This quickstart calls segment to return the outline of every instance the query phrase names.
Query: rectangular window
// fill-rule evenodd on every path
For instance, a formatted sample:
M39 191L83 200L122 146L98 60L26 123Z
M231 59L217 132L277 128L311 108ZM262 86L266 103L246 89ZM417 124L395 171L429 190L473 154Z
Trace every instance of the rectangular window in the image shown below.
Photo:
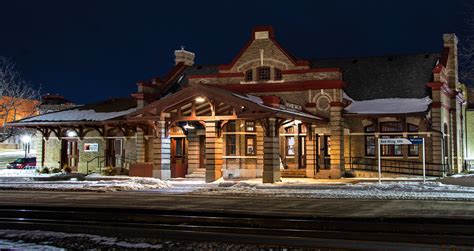
M265 81L270 80L270 68L268 67L258 67L257 70L257 77L259 81Z
M274 68L274 72L275 76L274 79L277 80L282 80L282 71L280 69L276 68Z
M245 124L245 130L248 132L255 132L255 122L253 121L246 121Z
M174 138L175 142L175 156L178 157L182 157L184 154L184 146L185 146L184 142L184 138Z
M419 156L419 145L408 145L408 155L413 157L414 156ZM414 136L409 136L409 138L419 138L419 136L413 135Z
M295 138L292 136L287 136L286 139L286 155L289 156L294 156L295 154Z
M253 81L253 73L251 68L249 71L248 69L245 73L245 81L249 82L252 81Z
M402 150L402 146L404 145L381 145L381 155L384 156L403 156ZM383 136L380 138L402 138L402 136Z
M248 155L252 156L256 155L256 136L254 135L246 135L245 137L245 141L246 155Z
M226 155L236 155L236 135L226 135Z
M380 124L380 132L403 132L403 127L402 123L398 122L385 122Z
M375 151L376 143L375 145L376 139L375 141L375 136L365 136L366 148L366 156L375 156Z

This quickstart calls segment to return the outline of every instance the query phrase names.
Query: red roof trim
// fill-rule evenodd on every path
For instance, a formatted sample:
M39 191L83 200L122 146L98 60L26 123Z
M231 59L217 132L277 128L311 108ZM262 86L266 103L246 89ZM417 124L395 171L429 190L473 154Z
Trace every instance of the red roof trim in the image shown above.
M231 69L242 55L248 48L255 39L255 32L262 31L268 31L269 33L269 38L275 45L278 48L297 66L309 66L310 62L306 60L299 60L297 59L291 54L286 50L276 41L273 28L272 26L257 26L252 29L252 33L251 38L240 51L230 64L223 65L219 65L218 68L220 70L227 70Z
M188 76L188 79L203 78L218 78L235 77L242 77L245 75L241 72L236 72L238 73L224 73L210 74L196 75L192 75Z
M445 83L439 82L429 82L431 83L427 83L426 86L431 88L433 90L440 90L441 88L444 84Z
M284 70L283 69L282 74L298 74L316 72L336 72L340 73L342 72L340 68L314 68L310 69L300 69L288 70Z
M270 92L278 92L297 91L301 91L319 89L342 89L345 85L344 81L338 80L312 80L310 81L291 82L283 83L272 83L250 84L213 84L210 86L221 88L232 91L243 93Z

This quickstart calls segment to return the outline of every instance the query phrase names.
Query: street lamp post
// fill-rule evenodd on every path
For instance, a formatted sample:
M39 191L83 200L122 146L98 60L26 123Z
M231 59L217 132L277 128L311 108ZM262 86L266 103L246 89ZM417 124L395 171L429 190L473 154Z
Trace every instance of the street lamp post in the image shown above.
M21 142L22 141L25 152L25 156L24 156L26 159L29 149L29 144L31 140L31 136L27 135L23 135L21 138Z

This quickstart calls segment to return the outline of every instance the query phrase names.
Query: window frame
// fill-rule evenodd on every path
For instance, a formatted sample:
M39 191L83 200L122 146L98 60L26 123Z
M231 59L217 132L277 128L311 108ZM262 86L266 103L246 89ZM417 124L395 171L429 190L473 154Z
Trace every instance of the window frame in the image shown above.
M245 131L248 132L255 132L255 121L245 121L244 126L245 124ZM249 128L252 128L250 131Z
M285 156L295 156L296 154L296 150L295 145L296 141L294 136L285 136ZM293 139L292 149L292 153L290 153L290 149L289 140L292 139Z
M244 76L244 81L249 82L253 81L253 69L248 69L250 70L245 71Z
M274 68L274 80L283 80L282 71L282 70L278 68Z
M256 144L256 135L245 135L245 155L248 156L256 156L257 147ZM251 140L252 142L253 149L253 153L249 153L249 149L248 140Z
M419 157L420 155L420 149L419 145L408 145L408 156L411 157ZM407 123L407 131L410 132L419 132L419 126L417 126L413 124ZM420 138L420 136L418 135L408 135L408 138ZM416 151L416 155L415 153Z
M376 139L375 135L365 135L365 155L368 156L375 156L376 143ZM375 133L376 131L376 126L377 125L374 124L364 127L364 132L367 133ZM369 144L369 142L370 140L371 144ZM368 152L373 152L373 154L371 153Z
M263 66L255 68L257 69L256 80L259 81L267 81L271 80L271 68L267 66ZM263 70L267 70L268 72L268 74L263 75L262 73ZM265 76L265 78L261 77L264 76Z

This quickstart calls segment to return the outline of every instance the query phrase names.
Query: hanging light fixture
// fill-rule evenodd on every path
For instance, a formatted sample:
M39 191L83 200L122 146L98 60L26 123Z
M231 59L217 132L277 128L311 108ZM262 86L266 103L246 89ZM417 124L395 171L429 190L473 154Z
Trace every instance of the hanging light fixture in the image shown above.
M195 101L198 103L202 103L206 100L205 97L204 97L199 96L195 98Z
M184 124L183 128L186 130L190 130L195 129L195 127L191 125L190 126L188 122L187 122L185 126Z

